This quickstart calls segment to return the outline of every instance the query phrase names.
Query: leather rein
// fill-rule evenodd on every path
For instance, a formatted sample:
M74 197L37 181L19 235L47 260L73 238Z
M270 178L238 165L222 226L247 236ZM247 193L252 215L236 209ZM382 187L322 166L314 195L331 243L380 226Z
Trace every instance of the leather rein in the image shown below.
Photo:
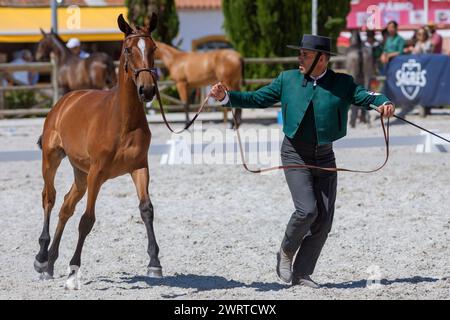
M239 129L236 129L236 131L241 158L244 168L248 171L252 173L263 173L272 171L276 170L287 169L303 169L301 168L315 169L332 172L339 172L337 171L360 173L372 173L376 172L380 170L387 164L389 157L389 117L387 121L387 126L385 126L382 116L380 120L383 131L386 148L386 156L384 161L382 165L375 169L371 170L358 170L350 169L335 167L323 167L311 165L297 165L277 166L265 168L249 169L244 157L243 144L242 145ZM232 108L233 119L234 117L235 129L236 127L236 119L234 114L234 110Z
M141 72L149 72L152 76L154 80L155 84L156 84L157 73L157 69L155 67L147 68L133 68L130 64L130 68L134 75L135 79L137 79L137 78ZM128 49L129 48L124 48L124 53L125 59L124 66L125 72L128 72L129 62L128 60L131 53ZM133 38L137 37L142 38L148 38L152 39L153 38L149 35L128 35L125 39Z
M382 165L375 169L371 170L356 170L343 168L329 167L323 167L311 165L299 165L277 166L265 168L251 169L249 168L245 159L244 150L235 115L235 111L231 108L236 133L239 147L242 164L246 171L253 173L263 173L276 170L286 169L303 168L316 169L333 172L344 171L344 172L367 173L372 173L380 170L387 164L389 157L389 117L387 121L387 126L384 124L383 117L379 117L383 131L386 148L386 156ZM195 115L189 123L187 123L183 129L176 131L171 127L167 120L161 99L159 89L156 81L155 80L156 88L156 93L161 112L161 114L166 125L171 132L178 134L188 129L192 125L204 108L208 101L209 95L203 101Z

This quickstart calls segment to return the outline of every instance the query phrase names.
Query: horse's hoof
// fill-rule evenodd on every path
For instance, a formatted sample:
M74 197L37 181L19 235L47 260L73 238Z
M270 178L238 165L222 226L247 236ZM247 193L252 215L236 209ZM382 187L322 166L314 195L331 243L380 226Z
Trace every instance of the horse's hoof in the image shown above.
M40 280L44 281L49 280L53 280L54 278L53 276L46 272L42 272L39 277Z
M79 270L79 266L70 266L69 269L69 275L67 280L66 281L65 286L64 286L66 290L79 290L80 288L80 283L79 279L80 277Z
M74 277L69 277L66 282L64 288L67 290L79 290L80 288L80 284L79 280Z
M37 260L35 260L34 263L34 268L38 273L42 273L46 271L48 267L48 261L44 262L40 262Z
M162 268L160 267L148 267L147 272L147 276L153 278L162 278L163 276L162 272Z

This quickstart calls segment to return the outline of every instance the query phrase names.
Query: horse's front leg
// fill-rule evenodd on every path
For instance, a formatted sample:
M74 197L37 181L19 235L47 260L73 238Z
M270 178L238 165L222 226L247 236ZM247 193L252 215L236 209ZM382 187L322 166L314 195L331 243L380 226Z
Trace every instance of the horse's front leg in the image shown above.
M150 199L148 191L149 179L149 171L147 167L133 171L131 174L133 181L135 185L140 203L139 205L140 213L146 228L148 239L148 252L150 259L147 271L147 275L154 278L162 278L162 268L158 257L159 249L156 239L153 226L154 215L153 206Z

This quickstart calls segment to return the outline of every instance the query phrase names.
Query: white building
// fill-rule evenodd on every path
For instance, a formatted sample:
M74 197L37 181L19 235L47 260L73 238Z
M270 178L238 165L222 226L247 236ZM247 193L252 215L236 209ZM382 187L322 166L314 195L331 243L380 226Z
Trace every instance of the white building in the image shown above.
M173 44L177 45L181 42L179 46L181 50L188 51L192 50L192 41L204 37L220 35L223 36L225 33L223 26L224 18L221 7L221 0L176 0L176 5L180 23L179 28L179 35L174 39Z

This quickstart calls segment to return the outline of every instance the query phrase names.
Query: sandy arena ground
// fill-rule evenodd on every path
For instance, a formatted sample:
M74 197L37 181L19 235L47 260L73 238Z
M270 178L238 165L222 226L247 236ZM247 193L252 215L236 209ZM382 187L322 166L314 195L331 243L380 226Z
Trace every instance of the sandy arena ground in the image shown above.
M261 175L246 173L241 165L159 165L160 156L150 156L151 176L150 191L156 215L154 224L160 249L160 257L165 278L157 280L145 277L148 260L145 228L140 218L134 187L129 177L125 176L106 182L101 191L96 205L97 221L85 244L82 259L82 290L70 292L64 290L68 264L76 245L78 223L85 206L85 200L81 201L66 228L61 245L59 258L55 266L55 280L39 281L33 265L43 221L41 202L42 177L39 161L0 162L0 229L2 234L0 244L0 299L450 299L450 153L416 153L415 146L392 147L390 161L382 171L372 174L340 173L334 225L312 278L324 286L316 290L302 287L290 287L281 283L275 274L276 254L293 207L283 173ZM35 142L41 131L41 121L4 121L0 122L0 150L36 150ZM338 166L363 169L374 168L384 161L384 148L375 147L360 149L335 149ZM57 200L52 217L51 232L53 236L61 203L72 182L72 169L66 159L59 169L56 180ZM408 119L428 128L450 133L450 115L431 115L424 119L412 115ZM361 125L349 131L349 137L381 136L380 124L376 123L370 129ZM152 125L153 143L164 143L171 135L163 125ZM391 136L418 135L419 131L411 126L399 125L391 128ZM245 124L242 128L280 128L276 123L268 125ZM205 127L225 128L224 124L204 124Z

